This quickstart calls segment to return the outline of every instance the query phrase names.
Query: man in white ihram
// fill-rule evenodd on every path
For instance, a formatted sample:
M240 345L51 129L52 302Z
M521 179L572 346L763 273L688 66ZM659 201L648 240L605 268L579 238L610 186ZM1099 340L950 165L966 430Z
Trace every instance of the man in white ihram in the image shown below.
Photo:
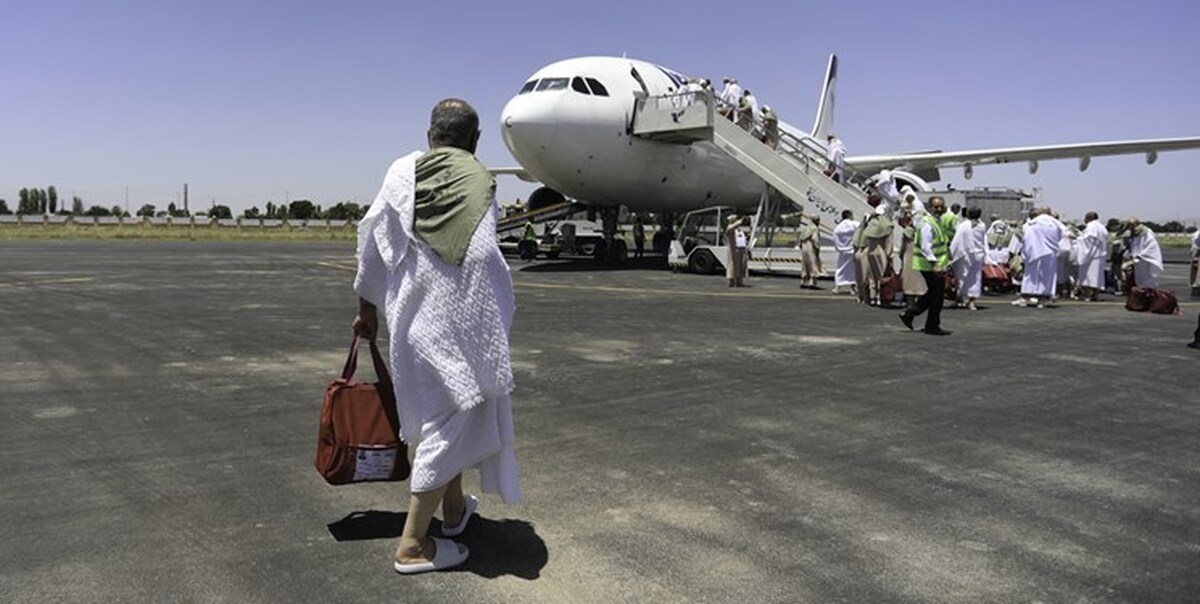
M520 500L510 393L513 388L508 335L514 311L512 280L496 239L495 180L473 156L479 137L477 113L464 101L449 98L435 105L428 134L429 152L408 154L394 162L358 231L358 268L353 287L360 297L360 309L353 326L355 333L372 339L378 331L376 307L382 310L390 338L389 364L393 374L402 441L415 446L408 513L393 564L397 573L410 574L454 567L467 560L468 548L449 539L427 537L430 520L440 504L443 513L442 536L451 538L464 532L479 500L462 492L462 471L479 467L482 490L498 493L506 503Z
M1134 276L1134 284L1138 287L1144 289L1155 289L1159 287L1159 280L1163 271L1163 263L1161 249L1153 231L1143 224L1136 218L1130 218L1127 222L1131 236L1129 242L1129 255L1133 264Z
M858 272L855 260L855 248L854 243L855 235L860 223L853 219L853 212L849 210L843 210L842 219L834 229L832 238L834 247L837 252L837 262L835 274L835 286L832 293L841 293L843 288L848 288L852 296L857 294Z
M954 275L958 283L958 296L961 304L970 310L978 310L975 301L981 296L982 286L982 270L986 255L986 238L987 228L983 224L981 218L982 211L977 205L968 209L967 219L959 221L950 244L950 250Z
M826 174L832 178L837 182L841 183L844 179L844 160L847 150L845 144L833 134L829 134L827 137L828 150L827 148L827 159L829 163Z
M1108 230L1100 221L1097 213L1093 211L1085 215L1085 227L1078 238L1077 243L1079 247L1079 265L1077 279L1081 299L1085 301L1097 301L1099 292L1105 288L1105 266L1109 258Z
M1057 281L1057 255L1064 231L1061 223L1051 216L1049 208L1040 208L1033 211L1031 217L1025 224L1022 245L1022 259L1024 266L1024 273L1021 286L1021 297L1012 303L1017 306L1025 306L1034 305L1041 309L1044 305L1043 301L1049 301L1053 298Z

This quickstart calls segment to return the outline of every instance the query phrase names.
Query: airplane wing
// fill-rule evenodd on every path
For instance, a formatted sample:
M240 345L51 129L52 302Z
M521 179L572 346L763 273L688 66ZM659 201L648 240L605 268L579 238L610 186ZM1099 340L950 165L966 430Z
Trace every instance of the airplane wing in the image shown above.
M1080 170L1086 170L1092 157L1114 155L1145 154L1147 163L1155 163L1158 152L1200 148L1200 137L1156 139L1005 148L955 152L929 151L902 154L846 157L844 162L857 171L870 174L882 169L905 169L919 175L936 175L931 180L938 180L937 171L941 168L963 167L969 179L972 166L982 165L1029 162L1030 172L1036 172L1039 161L1078 158Z
M493 175L513 175L527 182L540 182L523 168L518 166L519 167L504 167L488 168L488 171Z

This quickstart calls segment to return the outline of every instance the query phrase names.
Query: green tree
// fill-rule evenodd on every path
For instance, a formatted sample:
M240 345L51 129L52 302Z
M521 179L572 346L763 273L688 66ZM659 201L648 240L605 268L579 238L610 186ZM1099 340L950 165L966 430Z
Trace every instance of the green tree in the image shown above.
M57 189L52 185L47 188L48 200L48 209L50 214L53 214L57 212L58 200Z
M260 218L261 214L257 206L253 206L243 212L243 218L250 219L255 219Z
M71 214L76 216L84 214L84 206L83 202L81 198L76 195L73 199Z
M233 218L231 209L227 206L223 205L214 205L208 213L209 218L228 219Z
M1185 228L1183 224L1176 220L1171 220L1163 225L1164 232L1168 232L1175 233L1184 232Z
M125 216L126 214L121 206L115 205L111 208L110 212L112 216Z
M142 217L152 217L155 215L156 207L151 204L145 204L138 209L135 216Z
M93 217L94 216L110 216L111 214L110 210L98 205L94 205L87 209L84 213L85 216Z
M4 215L13 214L9 208L5 199L0 198L0 215Z
M17 209L17 214L29 214L29 191L26 187L19 190L19 199Z
M315 205L310 200L298 200L290 203L288 207L286 217L299 220L311 219L315 217L317 209Z
M327 210L325 217L331 220L356 220L361 218L365 213L365 209L353 202L340 202Z

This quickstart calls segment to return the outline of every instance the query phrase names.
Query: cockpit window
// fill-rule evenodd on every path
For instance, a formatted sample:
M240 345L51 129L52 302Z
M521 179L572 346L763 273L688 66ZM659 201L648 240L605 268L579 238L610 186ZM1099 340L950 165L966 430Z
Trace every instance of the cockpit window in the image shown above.
M568 86L569 78L543 78L536 86L536 91L553 90L559 90L564 89Z
M534 79L527 82L523 85L518 94L523 94L533 91L538 81L539 80Z
M598 80L588 77L586 80L591 89L592 93L597 96L610 96L607 90Z
M575 76L571 81L571 88L577 92L587 95L590 95L588 88L584 81L581 77Z

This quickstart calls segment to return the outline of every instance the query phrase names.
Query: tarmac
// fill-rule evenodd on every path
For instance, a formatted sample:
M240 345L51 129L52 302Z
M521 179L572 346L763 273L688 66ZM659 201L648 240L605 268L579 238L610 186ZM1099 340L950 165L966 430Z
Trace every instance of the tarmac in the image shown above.
M1169 263L1163 285L1179 294L1185 313L1178 317L1126 312L1119 301L1029 309L1010 306L1011 297L986 298L981 311L947 310L942 323L955 334L940 338L907 331L892 312L861 306L826 291L801 291L796 279L752 276L750 289L729 289L722 277L671 273L660 256L608 271L583 260L511 262L519 308L512 337L518 450L525 500L512 506L488 494L463 538L472 557L456 571L404 577L392 572L391 559L407 508L407 484L326 485L311 465L323 391L345 359L356 302L352 289L353 244L77 241L2 241L0 256L0 602L1195 602L1200 585L1200 353L1188 348L1200 303L1186 294L1186 263Z

